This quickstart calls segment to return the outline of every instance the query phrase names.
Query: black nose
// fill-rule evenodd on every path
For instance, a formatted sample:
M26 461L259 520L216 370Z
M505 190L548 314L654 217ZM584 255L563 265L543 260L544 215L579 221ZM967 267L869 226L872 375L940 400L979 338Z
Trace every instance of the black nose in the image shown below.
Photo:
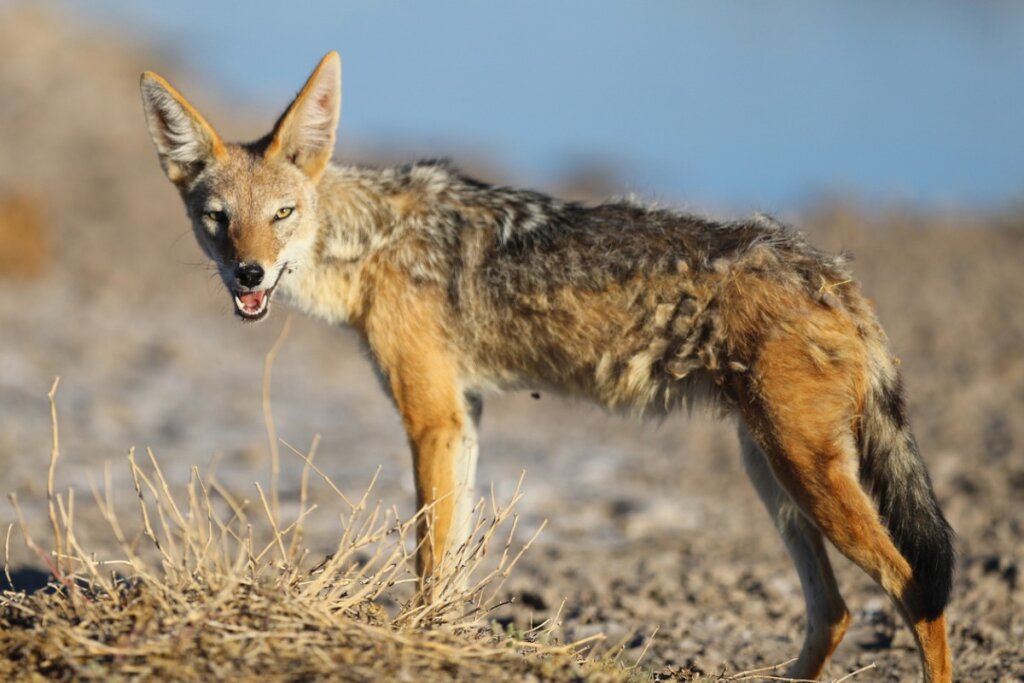
M242 286L251 288L259 285L263 279L264 275L264 270L258 263L244 263L238 265L235 270L235 276L237 280Z

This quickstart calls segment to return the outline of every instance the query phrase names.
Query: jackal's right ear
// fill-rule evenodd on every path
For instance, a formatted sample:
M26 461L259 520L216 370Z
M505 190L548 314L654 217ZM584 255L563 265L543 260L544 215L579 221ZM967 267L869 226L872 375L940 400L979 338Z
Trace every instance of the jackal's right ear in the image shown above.
M314 182L318 181L326 168L333 153L336 129L340 115L341 91L341 64L339 55L333 51L324 56L298 95L277 123L265 153L267 159L281 154L305 172Z
M216 158L222 158L226 153L223 143L212 127L186 99L164 79L156 73L148 71L142 74L141 87L144 110L152 139L155 145L163 168L168 178L177 185L183 185L191 181L206 164Z

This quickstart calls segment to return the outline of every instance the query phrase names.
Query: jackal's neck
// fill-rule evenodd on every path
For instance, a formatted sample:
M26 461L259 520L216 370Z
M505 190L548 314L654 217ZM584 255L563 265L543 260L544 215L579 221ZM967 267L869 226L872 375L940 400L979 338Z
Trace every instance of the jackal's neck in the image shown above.
M318 185L318 214L320 225L318 244L319 255L330 265L357 261L382 243L396 226L397 216L394 198L401 190L395 183L389 183L385 171L370 168L331 165Z
M348 323L361 310L360 294L363 282L363 267L366 257L388 241L400 227L402 198L405 184L398 179L393 169L379 169L351 166L331 165L320 180L317 189L317 232L307 258L282 285L283 292L294 306L305 312L335 324Z
M312 255L288 288L294 302L303 310L333 322L349 322L358 312L360 290L367 290L365 264L370 261L404 273L412 282L445 286L451 281L451 260L470 236L504 243L542 228L570 223L578 219L579 206L531 191L494 186L466 177L446 163L429 161L388 168L331 165L318 184L318 233Z

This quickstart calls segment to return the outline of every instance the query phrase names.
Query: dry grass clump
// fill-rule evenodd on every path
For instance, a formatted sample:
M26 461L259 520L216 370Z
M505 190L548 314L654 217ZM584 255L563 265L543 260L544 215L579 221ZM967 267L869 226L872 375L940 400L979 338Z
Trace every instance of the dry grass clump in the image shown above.
M49 226L42 202L38 197L26 192L7 192L0 195L0 277L31 278L41 274L50 261L51 253L51 242Z
M702 681L791 680L776 676L777 666L733 675L710 675L676 667L656 673L620 663L614 647L601 658L585 658L585 645L601 635L563 646L549 642L559 616L527 632L510 632L493 625L489 617L500 602L504 580L533 541L515 543L517 489L509 502L499 503L494 494L477 504L472 538L454 554L437 579L422 587L412 572L416 525L432 522L429 507L409 519L370 501L372 480L360 500L353 502L315 465L316 439L308 454L288 447L303 463L297 513L289 520L282 515L273 476L269 496L258 483L252 501L238 499L211 474L201 475L195 467L184 489L176 494L149 449L143 465L131 450L127 462L137 499L138 517L125 519L115 505L110 467L105 468L105 486L91 493L120 553L115 559L102 559L82 546L75 531L76 491L56 492L54 482L60 452L55 380L50 396L53 441L46 486L52 548L44 548L31 534L14 493L11 500L25 544L51 573L46 589L30 593L7 590L0 594L0 680L207 680L484 681ZM304 522L317 510L309 491L317 483L335 493L341 538L329 556L313 556L304 546ZM275 477L280 465L267 389L273 360L288 326L267 357L264 381L264 408ZM9 587L15 585L6 560L3 567ZM13 524L4 538L8 557Z
M487 616L496 603L504 579L529 544L514 544L516 494L505 504L480 501L472 540L459 550L441 580L420 589L410 569L416 524L430 521L430 509L403 521L395 511L369 504L368 493L353 503L315 466L315 445L309 454L294 453L305 462L298 511L293 520L283 519L274 496L268 496L257 483L253 502L235 499L213 476L194 471L183 491L175 494L150 451L142 465L131 452L128 463L138 500L137 532L126 532L127 523L114 507L109 467L104 491L93 490L95 501L121 551L117 559L100 559L81 546L75 532L75 494L54 492L54 471L60 454L54 391L50 393L53 422L53 442L47 488L53 547L45 550L30 534L15 496L11 497L25 542L53 574L48 589L30 594L8 591L0 597L0 678L25 680L226 679L263 680L624 680L628 670L581 659L581 643L564 646L549 644L543 627L514 636L489 626ZM309 503L310 478L333 491L338 504L341 535L333 554L313 558L303 546L303 523L318 507Z

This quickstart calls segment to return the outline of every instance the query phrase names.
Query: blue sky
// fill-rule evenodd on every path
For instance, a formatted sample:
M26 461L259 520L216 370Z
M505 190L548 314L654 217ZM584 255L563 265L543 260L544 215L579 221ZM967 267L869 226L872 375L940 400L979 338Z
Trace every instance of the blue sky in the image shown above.
M992 0L879 0L738 2L523 0L499 3L477 0L310 2L179 0L174 2L97 0L77 9L126 26L136 38L170 52L239 101L269 114L285 104L323 53L337 48L344 61L344 106L340 136L362 148L385 148L408 156L482 154L528 183L544 187L574 168L614 166L620 188L668 201L749 209L784 210L811 201L824 192L847 193L866 201L964 207L1007 204L1024 198L1024 3Z

